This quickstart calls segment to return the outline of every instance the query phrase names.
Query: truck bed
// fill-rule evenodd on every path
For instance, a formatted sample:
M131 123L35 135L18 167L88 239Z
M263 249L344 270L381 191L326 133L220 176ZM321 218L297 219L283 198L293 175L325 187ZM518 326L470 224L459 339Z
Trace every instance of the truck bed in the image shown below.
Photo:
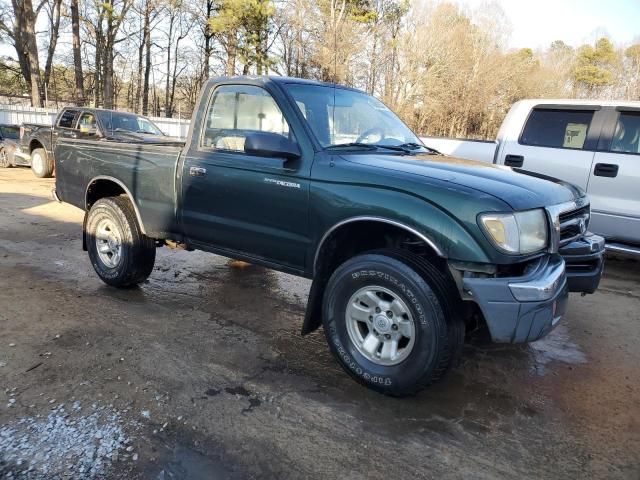
M86 202L87 190L101 179L114 179L137 200L140 215L148 236L158 238L171 238L176 230L176 168L184 143L175 140L128 143L107 140L97 141L65 138L58 141L55 149L56 167L56 190L60 199L83 209L87 207Z

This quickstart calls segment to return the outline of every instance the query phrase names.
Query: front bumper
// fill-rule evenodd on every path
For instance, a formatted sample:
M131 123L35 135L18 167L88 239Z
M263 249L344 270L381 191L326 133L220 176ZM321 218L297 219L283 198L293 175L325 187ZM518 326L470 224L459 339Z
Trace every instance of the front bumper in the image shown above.
M586 235L560 248L559 251L565 261L568 288L570 292L590 293L594 293L598 287L604 266L605 241L603 237L589 233Z
M568 296L568 286L564 259L559 255L555 254L541 258L526 271L524 275L516 277L463 277L463 288L479 306L484 316L494 342L503 343L518 343L535 341L545 336L555 327L565 313Z

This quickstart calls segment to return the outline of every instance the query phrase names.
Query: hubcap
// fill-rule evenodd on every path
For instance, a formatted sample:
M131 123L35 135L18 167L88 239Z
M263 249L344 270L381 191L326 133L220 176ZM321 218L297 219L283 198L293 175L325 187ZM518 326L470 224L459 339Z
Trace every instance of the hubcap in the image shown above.
M102 219L98 224L96 230L96 248L101 261L107 268L115 268L120 264L122 245L120 234L115 225L114 222L109 219Z
M413 349L416 334L415 325L410 311L405 302L396 294L387 288L376 286L367 286L356 291L350 298L346 308L346 320L347 330L351 341L362 355L374 363L385 366L395 365L406 359Z

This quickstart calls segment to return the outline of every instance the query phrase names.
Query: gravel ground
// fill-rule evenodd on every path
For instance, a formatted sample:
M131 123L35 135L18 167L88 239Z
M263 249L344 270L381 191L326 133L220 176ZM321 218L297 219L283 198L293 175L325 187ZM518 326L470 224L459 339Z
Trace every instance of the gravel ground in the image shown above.
M634 260L610 258L600 290L589 297L571 296L567 317L545 340L529 345L487 345L476 339L466 345L462 363L445 381L412 398L392 400L355 385L330 356L321 332L299 337L309 281L199 252L161 250L149 281L134 290L115 290L100 283L81 247L82 211L49 200L53 181L35 179L27 169L0 170L0 478L98 478L121 479L310 478L369 479L396 478L477 479L640 478L640 264Z

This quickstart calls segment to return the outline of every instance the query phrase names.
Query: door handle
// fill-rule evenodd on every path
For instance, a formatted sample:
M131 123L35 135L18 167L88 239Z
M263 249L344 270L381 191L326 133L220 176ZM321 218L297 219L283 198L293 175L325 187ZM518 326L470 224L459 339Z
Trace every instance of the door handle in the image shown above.
M619 168L619 165L615 164L599 163L595 165L593 175L598 176L613 178L617 176Z
M518 168L523 166L524 158L522 155L515 155L509 154L505 156L505 158L504 165Z
M205 176L206 174L206 169L201 167L190 167L189 172L190 176Z

